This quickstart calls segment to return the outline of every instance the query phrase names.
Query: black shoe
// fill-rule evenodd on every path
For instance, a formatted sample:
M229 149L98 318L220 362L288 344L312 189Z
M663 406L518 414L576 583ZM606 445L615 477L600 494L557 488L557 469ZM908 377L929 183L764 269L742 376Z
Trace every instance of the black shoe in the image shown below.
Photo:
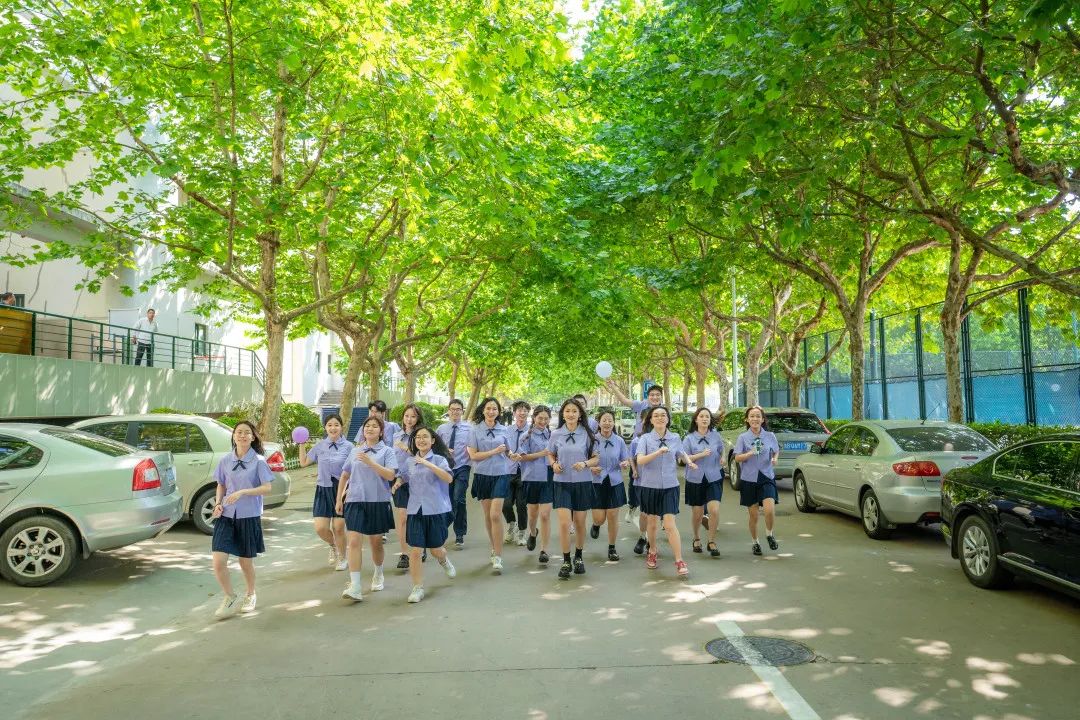
M692 551L695 553L702 553L702 546L700 538L694 538L692 542Z
M409 557L404 554L399 555L399 560L397 564L397 569L409 569Z
M647 542L646 542L645 538L639 538L633 549L633 552L638 555L644 554Z
M530 534L527 539L526 547L529 552L535 550L536 544L537 534Z
M591 538L596 539L599 537L600 526L594 524L591 528L590 533Z
M563 562L559 571L558 576L561 579L568 579L572 572L572 566L570 562Z
M616 562L620 560L620 557L617 552L613 549L609 549L608 554L608 560L611 561Z
M549 555L545 551L541 551L538 558L539 563L543 564L547 564L549 561Z
M755 542L753 545L752 551L754 555L759 556L763 555L761 547L759 543Z
M774 551L778 549L778 544L774 537L770 535L771 536L767 536L767 541L770 549Z
M422 553L422 562L426 562L428 556L427 549L425 548Z
M712 558L716 558L720 556L720 553L717 546L715 542L709 542L707 546L708 551Z
M581 556L573 559L573 570L574 574L585 574L586 572L585 565Z

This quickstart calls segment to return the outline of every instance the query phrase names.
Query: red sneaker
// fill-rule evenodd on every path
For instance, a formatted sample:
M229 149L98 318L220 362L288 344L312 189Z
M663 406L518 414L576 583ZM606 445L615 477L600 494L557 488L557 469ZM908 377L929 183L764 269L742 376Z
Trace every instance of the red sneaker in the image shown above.
M686 562L681 560L675 563L677 574L681 577L685 577L689 575L689 570Z
M646 561L646 567L649 569L656 569L658 565L657 560L657 553L648 553Z

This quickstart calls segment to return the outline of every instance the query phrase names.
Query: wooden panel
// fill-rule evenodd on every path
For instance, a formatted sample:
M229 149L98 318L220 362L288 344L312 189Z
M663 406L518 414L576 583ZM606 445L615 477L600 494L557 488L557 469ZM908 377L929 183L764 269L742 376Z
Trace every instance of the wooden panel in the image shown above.
M0 307L0 353L6 353L26 355L31 355L31 343L33 315L27 312L7 307Z

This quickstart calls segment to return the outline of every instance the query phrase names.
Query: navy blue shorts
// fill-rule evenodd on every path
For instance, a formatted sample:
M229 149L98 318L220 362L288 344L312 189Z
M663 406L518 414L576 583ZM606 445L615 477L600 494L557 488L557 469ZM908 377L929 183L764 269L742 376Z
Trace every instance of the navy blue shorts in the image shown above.
M382 535L394 527L394 518L388 502L380 501L378 502L345 502L344 507L344 515L347 530L367 535Z
M721 480L707 481L699 483L695 483L688 481L685 484L685 504L689 506L703 506L712 501L720 502L722 498L723 484Z
M408 483L403 483L399 489L393 493L393 503L396 509L406 509L408 505L409 495L410 492Z
M565 508L575 511L587 511L593 508L593 484L589 482L554 482L554 508Z
M616 509L621 507L627 503L625 484L621 482L617 484L612 485L609 477L605 477L601 483L592 483L594 495L593 504L593 509L605 510Z
M526 504L549 504L553 502L554 484L551 480L546 481L524 481L523 484Z
M313 517L336 518L344 517L336 513L336 502L339 483L338 478L331 478L332 485L330 487L320 486L316 486L312 512Z
M491 475L475 474L473 479L472 492L473 497L480 500L502 499L504 500L508 497L511 475Z
M640 491L641 503L641 512L648 515L653 515L661 517L668 514L675 515L679 514L679 491L678 487L665 488L661 489L646 487L642 487Z
M440 548L446 543L448 536L448 528L452 518L451 512L432 515L424 515L420 512L407 516L406 527L406 542L410 547L421 548Z
M212 551L226 553L233 556L244 558L253 558L265 551L261 522L261 517L238 518L238 519L223 516L214 520L213 526Z
M765 499L769 498L773 499L774 503L778 503L778 492L774 478L769 478L760 472L756 482L748 482L743 478L740 487L740 504L745 507L749 507L762 504Z

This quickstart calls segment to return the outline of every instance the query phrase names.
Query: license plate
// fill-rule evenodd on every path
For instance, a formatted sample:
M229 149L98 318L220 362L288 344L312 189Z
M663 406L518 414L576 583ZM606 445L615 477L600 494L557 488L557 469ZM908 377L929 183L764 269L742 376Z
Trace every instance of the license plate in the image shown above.
M785 450L800 451L805 451L808 447L808 443L804 442L784 442L783 447Z

